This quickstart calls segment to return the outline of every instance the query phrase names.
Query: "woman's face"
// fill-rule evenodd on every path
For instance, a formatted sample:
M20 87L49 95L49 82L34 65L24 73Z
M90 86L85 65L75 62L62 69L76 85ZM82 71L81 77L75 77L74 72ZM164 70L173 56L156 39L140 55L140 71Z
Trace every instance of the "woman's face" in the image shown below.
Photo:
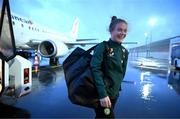
M121 22L117 24L116 25L115 27L111 33L111 37L115 42L122 43L125 37L126 37L127 31L127 24L123 22Z

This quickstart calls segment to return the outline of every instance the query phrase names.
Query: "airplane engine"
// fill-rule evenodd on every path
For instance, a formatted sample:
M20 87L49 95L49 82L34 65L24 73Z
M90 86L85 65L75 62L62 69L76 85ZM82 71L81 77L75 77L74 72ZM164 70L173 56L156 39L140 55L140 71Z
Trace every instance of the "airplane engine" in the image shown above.
M67 46L62 42L55 41L49 40L44 40L46 41L42 41L39 45L38 47L38 51L41 55L42 56L48 58L57 57L61 57L67 54L68 52L69 51Z

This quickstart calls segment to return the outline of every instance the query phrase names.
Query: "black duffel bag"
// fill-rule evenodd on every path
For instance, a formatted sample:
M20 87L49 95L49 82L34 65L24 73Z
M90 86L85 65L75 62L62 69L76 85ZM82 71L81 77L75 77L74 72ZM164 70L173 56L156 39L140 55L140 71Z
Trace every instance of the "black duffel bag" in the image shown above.
M94 46L92 47L86 51L81 48L77 47L65 60L63 63L63 68L65 76L66 83L68 91L68 96L70 100L73 104L75 104L87 107L94 108L98 106L98 95L93 78L90 66L90 62L92 57L91 52L96 46Z

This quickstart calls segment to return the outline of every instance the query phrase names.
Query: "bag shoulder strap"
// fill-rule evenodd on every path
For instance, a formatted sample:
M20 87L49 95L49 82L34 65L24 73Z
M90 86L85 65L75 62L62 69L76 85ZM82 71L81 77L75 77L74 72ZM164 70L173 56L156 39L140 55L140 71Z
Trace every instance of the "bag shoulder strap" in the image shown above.
M106 54L109 48L108 41L103 41L104 45L104 55L108 55Z
M94 48L97 47L98 44L97 44L93 46L86 51L86 54L90 54L92 50L96 49ZM108 48L109 48L108 43L107 41L103 41L103 42L105 46L105 47L104 54L105 52Z
M98 45L96 45L92 47L87 50L87 51L85 52L89 54L93 49L94 51L94 48Z

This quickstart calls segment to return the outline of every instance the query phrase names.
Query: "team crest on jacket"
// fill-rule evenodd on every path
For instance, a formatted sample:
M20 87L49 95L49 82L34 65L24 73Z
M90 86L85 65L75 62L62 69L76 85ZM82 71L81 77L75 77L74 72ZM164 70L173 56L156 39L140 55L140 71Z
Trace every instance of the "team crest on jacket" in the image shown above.
M113 56L114 55L114 51L113 48L109 48L107 49L108 53L109 56Z

